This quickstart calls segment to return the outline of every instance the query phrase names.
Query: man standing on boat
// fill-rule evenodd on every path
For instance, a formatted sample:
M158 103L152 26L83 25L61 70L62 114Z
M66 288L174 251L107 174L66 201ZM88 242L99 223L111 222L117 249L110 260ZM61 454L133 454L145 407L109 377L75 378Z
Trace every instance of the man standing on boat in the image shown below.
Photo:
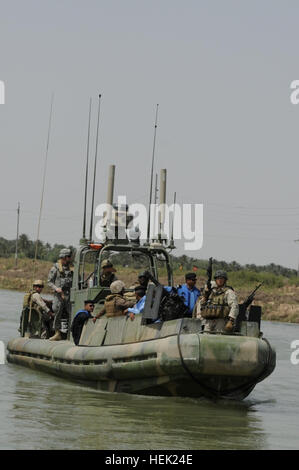
M111 283L117 280L117 278L115 274L116 270L113 266L112 262L108 259L105 259L101 264L101 268L102 270L100 276L100 286L103 287L110 287Z
M55 334L49 339L52 341L57 341L62 339L62 320L69 321L71 311L70 296L70 290L72 285L73 269L71 266L71 249L65 249L60 250L59 259L50 270L48 278L48 284L54 293L53 310L55 315L53 327Z
M183 299L186 306L188 307L189 311L189 316L191 317L196 303L200 295L200 290L195 286L197 279L196 274L194 273L187 273L185 276L186 283L179 287L178 289L178 293Z
M203 297L199 301L197 305L196 317L204 321L204 332L211 332L218 333L222 332L229 333L233 331L236 319L239 313L239 309L237 296L232 287L226 285L228 277L226 272L222 270L217 270L214 276L215 281L211 287L210 291L207 286L205 288Z
M138 276L138 282L137 286L141 286L146 292L149 282L149 277L147 271L143 271L145 272L141 272Z

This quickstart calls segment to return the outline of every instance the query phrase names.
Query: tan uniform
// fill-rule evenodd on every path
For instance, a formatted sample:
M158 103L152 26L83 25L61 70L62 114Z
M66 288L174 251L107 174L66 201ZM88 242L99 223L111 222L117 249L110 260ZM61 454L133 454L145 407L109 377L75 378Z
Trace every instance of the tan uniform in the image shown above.
M38 292L36 292L32 294L32 304L34 304L40 307L40 311L47 314L51 311L50 310L41 296Z
M229 317L235 320L237 317L239 312L238 299L233 289L227 285L222 287L213 287L208 301L207 303L203 296L198 302L196 308L196 317L202 320L205 332L223 332L226 323Z
M50 310L45 302L39 293L34 291L30 291L25 295L23 303L23 308L20 321L20 327L19 329L22 334L23 315L27 316L23 319L27 323L30 316L31 331L33 335L38 335L40 331L43 337L48 337L50 329L50 323L51 319L49 315ZM31 308L31 314L29 313Z
M125 299L122 295L118 294L111 294L106 297L105 302L104 309L97 315L97 319L98 318L106 313L107 317L110 317L121 316L124 314L124 310L131 307L136 303L136 299L131 301Z

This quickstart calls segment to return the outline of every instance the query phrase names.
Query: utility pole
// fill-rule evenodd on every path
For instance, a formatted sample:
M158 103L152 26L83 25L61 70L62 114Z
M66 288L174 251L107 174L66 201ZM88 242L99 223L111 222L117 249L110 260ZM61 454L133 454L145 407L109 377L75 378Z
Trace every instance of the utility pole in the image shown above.
M297 277L299 277L299 260L298 262L297 273ZM295 239L297 240L294 240L294 242L299 242L299 239Z
M18 201L17 214L17 232L16 241L15 258L15 268L17 267L18 259L18 248L19 230L19 224L20 208L20 204Z

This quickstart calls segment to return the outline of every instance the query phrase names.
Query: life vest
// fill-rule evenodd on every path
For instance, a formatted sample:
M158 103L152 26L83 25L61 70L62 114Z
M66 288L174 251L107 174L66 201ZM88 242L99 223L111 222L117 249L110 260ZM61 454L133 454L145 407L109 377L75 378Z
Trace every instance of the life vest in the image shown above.
M110 287L111 283L118 279L117 278L114 273L106 273L108 274L101 273L100 278L100 286L103 287Z
M85 310L83 309L79 311L78 311L75 316L72 322L71 326L71 330L74 341L75 344L78 345L80 340L81 334L85 323L90 317L91 319L91 314Z
M31 297L34 292L35 291L31 290L25 294L23 301L23 308L30 308Z
M27 309L28 312L30 309L35 311L40 315L42 316L43 315L43 311L42 309L32 298L33 294L37 293L33 290L30 290L29 292L25 294L23 302L23 310L26 309Z
M227 286L217 289L213 288L209 298L208 302L202 304L201 310L200 312L202 317L206 319L210 319L227 318L230 312L231 308L227 303L225 299L225 295L228 290L233 288Z
M60 286L62 290L68 292L70 289L72 285L73 272L74 270L73 266L63 266L61 261L60 258L56 264L55 263L56 268L59 272L60 280Z
M117 303L117 299L123 299L123 297L119 294L111 294L106 297L105 302L106 317L122 316L123 314L123 309Z

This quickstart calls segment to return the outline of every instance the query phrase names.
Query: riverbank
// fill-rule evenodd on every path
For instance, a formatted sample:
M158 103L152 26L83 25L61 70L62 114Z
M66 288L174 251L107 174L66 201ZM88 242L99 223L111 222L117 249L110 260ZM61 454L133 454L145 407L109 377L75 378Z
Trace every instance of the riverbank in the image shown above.
M299 284L297 278L291 279L267 273L245 273L243 271L229 273L229 282L237 292L240 303L245 300L248 295L259 282L263 281L264 285L257 291L254 303L262 306L264 320L281 321L286 322L299 323ZM46 281L53 262L37 260L35 264L32 259L19 259L15 268L15 258L0 258L0 289L14 290L24 292L29 289L34 279L42 279L45 283L44 293L47 294L51 291L47 288ZM125 267L117 267L117 276L125 282L128 287L136 281L140 269L133 270ZM184 284L184 272L177 269L174 273L174 284ZM204 284L206 280L205 273L202 269L197 272L197 285L200 289ZM166 284L166 279L161 276L161 282Z
M53 263L46 261L37 260L35 263L32 259L23 258L19 259L16 267L14 258L0 258L0 289L9 289L24 292L30 288L33 281L37 279L40 279L46 282L49 271ZM44 293L50 292L45 285Z

